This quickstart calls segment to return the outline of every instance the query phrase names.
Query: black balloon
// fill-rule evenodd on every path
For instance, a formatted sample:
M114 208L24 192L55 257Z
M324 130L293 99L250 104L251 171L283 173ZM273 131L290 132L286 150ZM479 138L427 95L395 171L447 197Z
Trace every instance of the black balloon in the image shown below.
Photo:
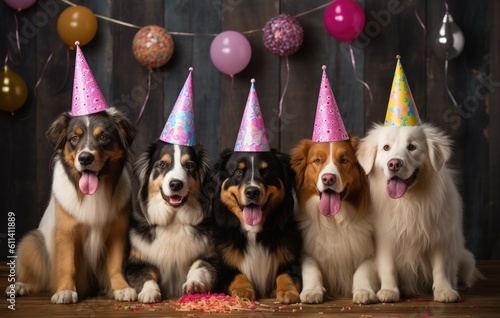
M443 59L449 60L454 58L459 55L462 51L464 46L464 36L461 30L453 20L452 16L446 11L441 24L430 36L431 46L436 55Z

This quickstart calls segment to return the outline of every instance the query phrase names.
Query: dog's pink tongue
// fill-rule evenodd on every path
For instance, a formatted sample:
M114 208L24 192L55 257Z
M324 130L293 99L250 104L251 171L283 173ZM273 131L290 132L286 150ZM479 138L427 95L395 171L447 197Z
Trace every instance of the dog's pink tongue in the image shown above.
M91 172L82 172L82 175L79 181L79 186L81 191L85 194L89 195L93 195L97 189L99 180L96 174Z
M246 224L251 225L259 225L262 219L262 210L259 206L255 205L251 205L243 208L243 218Z
M406 191L407 190L407 186L405 182L403 180L399 179L391 179L387 185L386 190L387 194L392 198L394 199L398 199L402 197Z
M324 191L321 196L319 207L320 211L324 216L328 217L332 217L336 215L339 211L341 206L341 201L340 194L333 191Z

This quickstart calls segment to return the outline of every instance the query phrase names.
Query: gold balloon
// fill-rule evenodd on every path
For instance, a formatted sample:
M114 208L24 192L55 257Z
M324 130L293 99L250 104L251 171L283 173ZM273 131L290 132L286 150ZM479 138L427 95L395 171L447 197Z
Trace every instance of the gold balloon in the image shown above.
M19 109L25 102L28 96L27 86L23 79L19 75L12 71L6 66L4 66L4 71L0 73L0 110L9 112L13 112Z
M91 10L84 6L71 6L63 11L60 15L57 22L57 31L61 39L68 45L70 49L75 49L75 42L79 41L81 47L91 41L97 32L97 18Z

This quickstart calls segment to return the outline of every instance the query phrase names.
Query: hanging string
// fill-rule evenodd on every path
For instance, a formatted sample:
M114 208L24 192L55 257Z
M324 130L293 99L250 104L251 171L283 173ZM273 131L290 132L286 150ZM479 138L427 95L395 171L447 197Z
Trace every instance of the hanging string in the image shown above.
M356 64L352 47L351 43L348 43L349 48L350 52L351 60L352 65L355 79L360 83L366 88L368 92L370 97L370 102L369 104L370 106L373 101L373 97L370 86L365 82L357 77L356 74Z
M17 15L18 14L14 13L14 18L16 26L15 31L16 39L16 43L19 54L19 55L22 59L22 55L20 43L19 30L19 26L18 22Z
M142 26L137 25L97 14L94 14L97 18L128 27L132 28L141 29ZM173 32L169 31L169 33L173 35L188 36L216 36L219 34L213 33L200 33L178 32ZM298 14L293 17L297 18L309 14L322 9L326 7L336 0L333 0L304 12ZM261 27L260 29L256 29L245 31L239 32L246 35L262 31ZM59 0L67 5L74 6L78 5L68 0Z
M422 20L419 14L418 13L417 8L415 5L415 10L414 12L417 19L420 25L424 32L424 36L426 36L426 29L425 25Z
M34 87L34 93L35 97L37 94L36 92L37 88L40 84L43 78L48 65L50 62L54 54L54 51L52 51L46 61L41 74Z
M278 118L281 118L283 107L283 103L284 99L287 89L289 81L290 71L288 56L287 55L285 59L286 61L287 74L285 83L282 94L280 99L279 106L279 111Z
M54 95L60 92L65 86L67 82L69 73L69 62L70 64L69 49L70 51L69 46L66 50L66 67L64 80L62 84L59 89L55 91L55 92L51 94Z
M147 93L144 101L137 119L136 120L136 124L138 124L142 116L145 109L145 107L149 98L151 89L151 84L152 72L153 72L152 68L149 68L148 75L148 82Z
M457 107L457 103L454 97L449 88L448 83L448 59L446 59L445 62L445 75L444 73L445 80L445 84L446 90L455 107Z

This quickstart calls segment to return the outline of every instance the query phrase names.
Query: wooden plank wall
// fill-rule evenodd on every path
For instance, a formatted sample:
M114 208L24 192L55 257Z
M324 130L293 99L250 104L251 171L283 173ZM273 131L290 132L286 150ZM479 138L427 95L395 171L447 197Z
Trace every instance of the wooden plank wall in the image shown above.
M500 129L496 122L500 117L500 48L500 7L496 0L447 0L450 12L465 34L466 45L462 54L449 62L448 85L460 105L454 107L447 94L444 79L444 61L435 56L426 43L445 13L444 1L363 0L358 2L365 8L366 22L364 31L352 44L356 65L354 74L347 45L331 37L323 25L324 9L298 17L305 34L303 47L288 59L290 68L288 89L285 95L283 115L278 119L278 108L287 75L286 59L271 55L263 45L260 30L268 19L280 13L297 15L329 2L325 0L202 0L168 1L152 0L106 1L74 0L77 4L86 6L98 14L141 26L158 23L173 32L189 32L195 36L173 35L175 46L174 56L169 63L153 72L150 95L134 146L136 152L158 137L186 78L190 66L194 67L193 77L197 139L205 145L214 161L223 148L233 148L252 78L256 79L257 91L272 146L287 153L301 138L311 137L322 66L326 65L331 85L348 130L361 136L376 122L383 122L397 54L402 55L402 62L421 116L446 130L455 142L455 155L451 163L460 171L461 189L465 206L464 225L468 246L479 259L500 259L500 186L499 147ZM29 99L16 114L0 113L0 209L2 216L12 210L17 216L16 232L18 240L27 231L37 226L49 197L51 148L45 137L45 131L58 114L70 108L75 51L68 51L58 37L56 25L58 15L69 6L57 0L39 0L34 6L16 14L22 54L16 54L14 10L0 0L0 57L5 57L8 50L12 53L14 62L8 61L9 67L23 77L29 88ZM138 29L99 19L97 36L82 49L106 98L135 121L147 91L147 70L134 59L131 48L132 40ZM252 47L252 57L248 67L232 79L218 71L210 61L209 50L213 35L226 30L244 32ZM0 228L0 256L6 253L6 225ZM373 98L372 102L367 91L355 78L368 82ZM417 13L424 23L425 30L418 24ZM52 53L52 59L45 69L46 62ZM35 94L34 86L41 79Z

